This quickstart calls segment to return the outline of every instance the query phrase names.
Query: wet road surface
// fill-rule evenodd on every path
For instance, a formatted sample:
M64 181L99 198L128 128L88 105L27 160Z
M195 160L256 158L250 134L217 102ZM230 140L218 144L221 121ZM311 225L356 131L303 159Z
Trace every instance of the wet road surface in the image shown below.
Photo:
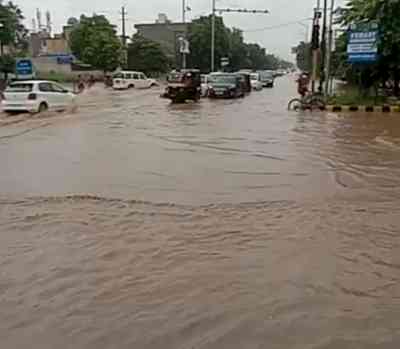
M202 101L198 104L172 105L158 97L160 90L113 92L96 88L82 96L80 109L76 113L48 114L32 119L23 116L0 123L0 335L3 348L283 348L353 349L400 348L400 117L395 115L339 115L328 113L288 113L285 109L288 99L295 94L293 76L277 80L276 88L233 101Z

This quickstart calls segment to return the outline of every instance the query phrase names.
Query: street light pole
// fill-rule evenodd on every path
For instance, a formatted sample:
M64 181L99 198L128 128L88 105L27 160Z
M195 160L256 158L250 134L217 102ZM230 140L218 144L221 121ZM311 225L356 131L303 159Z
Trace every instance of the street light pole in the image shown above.
M330 94L331 90L330 87L331 83L331 69L333 42L333 24L334 14L335 0L331 0L330 19L329 28L328 49L327 59L326 74L327 79L325 87L325 93L326 95Z
M182 0L182 22L185 23L186 23L186 1L184 0ZM182 69L186 69L186 53L184 49L182 52ZM186 40L185 38L184 40Z
M307 43L309 39L309 26L301 22L299 22L297 23L305 29L305 43Z
M211 26L211 72L214 72L215 68L215 14L216 0L212 0L212 7Z
M216 18L215 14L217 11L221 13L243 13L256 14L260 13L263 14L267 14L270 12L267 10L254 10L242 9L220 8L216 9L216 0L212 0L212 5L211 26L211 71L212 73L215 69L215 22Z
M326 65L327 45L326 38L327 24L328 4L328 0L324 0L324 6L323 25L322 34L321 49L322 53L321 64L321 74L320 81L319 90L322 94L324 91L324 84L326 80L326 75L325 77L326 69Z

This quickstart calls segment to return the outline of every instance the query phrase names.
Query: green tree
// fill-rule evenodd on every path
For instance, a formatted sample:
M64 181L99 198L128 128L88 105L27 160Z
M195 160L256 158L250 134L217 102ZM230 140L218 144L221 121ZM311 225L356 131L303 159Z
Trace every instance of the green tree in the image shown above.
M252 64L248 56L247 46L244 41L243 34L242 30L233 27L229 35L230 39L230 56L229 54L230 62L230 66L233 71L235 71L247 68Z
M211 16L204 16L195 20L189 25L188 36L191 52L188 58L188 62L190 67L198 68L204 72L209 71L211 64L211 44L210 40L211 36ZM222 17L216 17L215 24L215 63L216 67L219 67L219 63L222 57L229 57L230 51L230 31L224 24Z
M6 81L7 80L8 74L16 72L15 71L15 66L16 62L14 57L13 56L9 54L5 54L5 55L0 56L0 73L1 71L4 75Z
M297 46L296 61L297 65L302 71L306 71L310 72L312 69L312 54L311 45L310 43L300 42L301 43Z
M341 15L340 22L345 26L352 24L360 24L368 22L373 22L377 24L380 32L379 47L379 60L376 65L369 67L370 72L375 78L384 81L389 78L394 81L394 94L400 95L399 81L400 83L400 17L396 14L400 13L400 0L350 0ZM352 69L357 69L357 67L352 67Z
M229 57L229 70L236 71L242 69L247 69L260 70L267 69L288 68L294 66L289 62L284 61L273 55L266 53L266 49L255 43L245 43L242 31L237 28L229 28L225 26L222 17L216 17L215 30L215 65L218 70L220 66L221 57ZM188 38L190 43L191 51L189 58L189 63L191 67L198 68L205 72L209 71L211 64L211 45L210 41L211 33L211 16L206 17L201 17L193 21L189 27Z
M162 51L161 45L151 40L149 40L137 34L132 37L132 41L128 47L128 67L129 69L141 71L149 75L153 73L165 73L170 69L171 63L169 59L166 54Z
M103 15L94 15L91 17L81 16L79 24L76 27L72 32L70 38L70 46L73 53L77 58L84 62L104 71L113 71L119 66L121 59L122 47L114 26L110 24L108 20Z
M4 47L7 46L11 49L17 54L22 51L26 51L28 46L27 35L27 31L22 22L24 19L22 12L19 7L11 2L4 3L4 1L0 0L0 24L2 25L0 29L0 52L2 56L4 53Z

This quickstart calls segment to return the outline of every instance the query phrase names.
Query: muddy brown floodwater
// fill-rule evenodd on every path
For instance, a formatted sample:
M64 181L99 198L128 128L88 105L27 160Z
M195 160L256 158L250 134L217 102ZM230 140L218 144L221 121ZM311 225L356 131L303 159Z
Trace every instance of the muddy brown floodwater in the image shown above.
M276 88L233 101L202 101L198 104L172 106L158 97L160 90L114 92L96 88L81 97L79 111L30 119L23 116L13 122L2 122L0 129L0 327L1 348L79 349L118 348L183 349L192 348L345 349L400 348L400 117L396 115L338 115L330 113L289 113L284 109L289 97L295 94L293 77L278 79Z

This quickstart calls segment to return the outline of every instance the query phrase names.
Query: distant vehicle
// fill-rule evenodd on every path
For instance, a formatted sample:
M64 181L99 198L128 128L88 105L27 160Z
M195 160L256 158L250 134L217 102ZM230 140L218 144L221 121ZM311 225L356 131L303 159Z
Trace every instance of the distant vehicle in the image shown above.
M283 69L279 69L275 71L275 75L276 77L280 77L286 75L286 71Z
M259 73L252 73L251 75L250 73L251 83L252 89L256 91L261 91L263 88L263 83L261 82L261 78Z
M161 96L161 97L170 99L173 103L183 103L188 100L198 101L201 96L201 82L200 71L196 69L186 69L179 71L174 71L169 74L167 79L168 83L165 92Z
M245 92L243 87L242 80L241 76L239 74L227 73L211 73L210 76L210 85L208 96L211 98L233 98L244 97Z
M113 80L113 88L117 90L127 89L134 88L142 89L146 88L150 88L157 85L156 80L147 78L145 74L141 72L131 71L120 71L114 75Z
M208 93L209 85L209 75L202 74L201 77L201 96L203 97L207 97Z
M63 111L69 107L74 106L76 95L62 86L51 81L38 81L20 81L12 83L7 87L3 94L2 106L4 111L8 112L25 111L33 113L38 112L43 112L47 110Z
M260 76L263 87L272 88L274 87L274 72L272 71L262 71L261 73L260 71Z

